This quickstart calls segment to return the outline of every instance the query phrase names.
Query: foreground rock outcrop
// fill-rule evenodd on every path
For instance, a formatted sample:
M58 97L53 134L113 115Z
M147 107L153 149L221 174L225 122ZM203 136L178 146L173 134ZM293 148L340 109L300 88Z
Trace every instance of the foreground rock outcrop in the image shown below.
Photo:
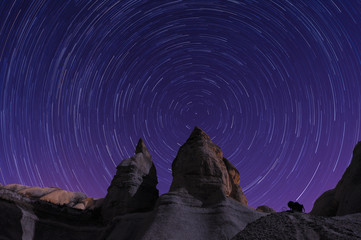
M257 220L247 225L247 227L235 236L232 240L311 240L319 239L326 240L357 240L361 239L361 214L356 214L339 217L325 218L327 217L314 216L309 214L301 213L282 212L280 213L273 213Z
M354 149L352 161L335 188L327 191L323 194L316 200L312 210L310 213L314 215L323 216L341 216L349 214L357 213L361 213L361 142L359 142Z
M117 167L117 171L110 185L102 207L102 214L104 219L110 220L115 216L121 215L126 213L150 211L154 208L155 203L159 196L159 193L156 187L158 183L156 171L154 164L148 150L145 145L142 139L140 139L137 145L134 157L123 160Z

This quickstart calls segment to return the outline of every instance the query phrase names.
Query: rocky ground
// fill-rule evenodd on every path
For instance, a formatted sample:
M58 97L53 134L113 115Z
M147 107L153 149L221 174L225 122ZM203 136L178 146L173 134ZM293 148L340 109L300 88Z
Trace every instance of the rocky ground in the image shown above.
M361 239L361 213L338 217L323 217L302 213L280 212L282 213L273 213L267 216L261 218L247 225L247 227L234 237L232 240L309 240L352 240Z

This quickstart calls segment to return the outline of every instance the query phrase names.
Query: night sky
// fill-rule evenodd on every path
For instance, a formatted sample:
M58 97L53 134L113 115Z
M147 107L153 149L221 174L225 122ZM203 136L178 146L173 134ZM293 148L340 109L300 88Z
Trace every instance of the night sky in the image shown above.
M285 209L288 201L300 201L310 211L313 203L320 194L335 186L350 162L353 148L361 136L361 0L292 1L281 0L199 1L53 1L49 0L29 1L2 0L0 4L0 183L5 184L17 183L32 186L56 186L72 191L79 191L93 197L103 197L120 161L133 155L138 139L142 137L150 152L157 169L160 193L167 192L172 181L171 164L179 148L186 140L195 126L201 127L223 151L224 155L239 169L242 187L251 207L265 204L278 210Z

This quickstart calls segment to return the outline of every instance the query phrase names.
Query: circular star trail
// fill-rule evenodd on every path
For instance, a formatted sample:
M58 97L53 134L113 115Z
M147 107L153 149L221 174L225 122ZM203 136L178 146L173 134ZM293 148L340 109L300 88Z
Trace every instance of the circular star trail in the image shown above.
M323 192L335 186L350 162L353 147L360 140L361 112L361 2L334 0L326 1L208 1L46 1L5 1L0 2L0 179L3 184L16 183L41 186L56 186L73 191L80 191L94 197L103 197L120 161L133 155L136 143L142 137L150 151L157 169L160 193L167 192L172 181L171 164L179 148L185 141L195 125L201 127L223 151L224 155L239 169L242 187L251 206L267 205L281 211L290 200L302 202L309 212L315 199Z

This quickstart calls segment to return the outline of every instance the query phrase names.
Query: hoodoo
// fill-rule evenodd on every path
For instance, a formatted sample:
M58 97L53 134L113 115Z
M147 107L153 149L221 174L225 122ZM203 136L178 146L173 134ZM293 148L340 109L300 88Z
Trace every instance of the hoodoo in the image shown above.
M159 195L156 185L158 184L156 170L150 154L141 138L136 146L135 155L130 158L123 160L117 167L117 171L110 185L102 207L102 215L105 220L111 220L113 217L127 213L148 211L152 210Z
M188 193L206 204L222 201L226 197L230 197L240 202L245 205L247 205L247 200L240 186L240 179L238 170L234 167L230 161L223 157L223 154L220 147L213 143L208 135L198 127L195 127L185 144L181 146L175 159L172 165L173 182L170 188L170 192L175 191L184 191Z

